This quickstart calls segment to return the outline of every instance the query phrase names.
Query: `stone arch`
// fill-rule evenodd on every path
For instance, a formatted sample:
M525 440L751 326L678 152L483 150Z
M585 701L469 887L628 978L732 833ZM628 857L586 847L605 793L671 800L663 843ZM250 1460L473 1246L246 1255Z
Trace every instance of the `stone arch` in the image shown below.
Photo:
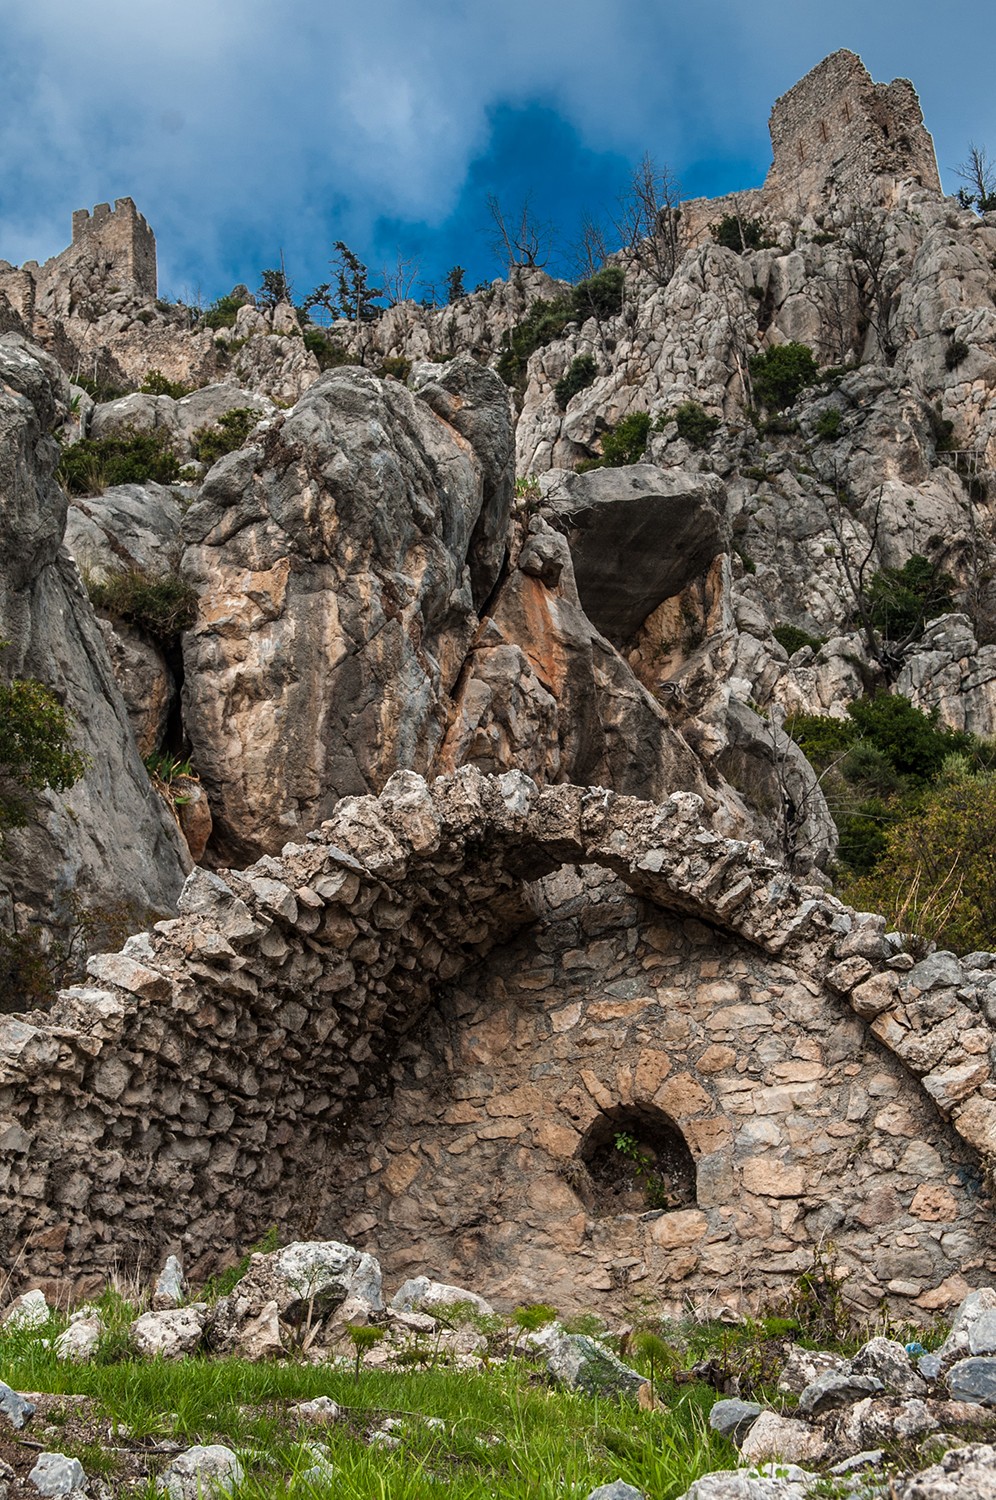
M491 778L469 768L428 785L410 772L394 776L379 797L347 798L308 840L224 877L197 870L187 882L178 917L128 941L121 953L91 959L88 984L64 991L52 1013L0 1019L0 1132L8 1171L0 1203L0 1255L32 1274L101 1269L177 1246L206 1267L277 1219L308 1232L308 1190L317 1156L342 1139L352 1111L399 1081L392 1060L419 1028L435 996L535 918L531 883L565 866L603 867L651 909L796 968L801 1016L810 995L867 1025L877 1044L900 1057L965 1142L984 1152L996 1146L996 1106L986 1047L991 1036L979 983L952 958L906 975L896 967L879 919L859 918L821 891L796 886L759 846L720 838L703 822L701 800L685 792L653 805L596 788L538 787L519 772ZM778 1154L769 1162L763 1137L743 1173L750 1192L770 1205L800 1198L804 1175ZM703 1101L687 1127L705 1141L715 1134L716 1098L693 1077L694 1061L662 1083L665 1092L699 1087ZM387 1165L399 1193L413 1180L404 1148ZM657 1237L697 1230L698 1217L672 1213ZM716 999L731 1028L765 1025ZM924 986L944 992L945 1004L915 1008Z

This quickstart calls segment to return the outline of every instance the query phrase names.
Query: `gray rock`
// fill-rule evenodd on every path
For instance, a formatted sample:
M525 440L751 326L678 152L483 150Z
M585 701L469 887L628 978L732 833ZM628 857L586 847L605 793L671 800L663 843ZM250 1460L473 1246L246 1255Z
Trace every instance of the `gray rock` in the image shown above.
M647 1381L644 1376L627 1366L599 1341L586 1335L569 1334L557 1323L553 1323L528 1338L528 1345L544 1359L549 1373L560 1383L591 1395L604 1395L634 1398Z
M182 549L181 529L183 510L177 493L170 487L150 482L142 484L133 483L108 488L100 495L74 498L70 503L66 521L65 544L85 577L91 574L97 579L133 567L154 574L175 572Z
M103 1331L103 1324L98 1314L93 1314L87 1317L76 1319L55 1339L54 1348L57 1358L64 1361L83 1363L90 1359L98 1347Z
M477 1294L462 1288L434 1281L425 1275L407 1280L392 1298L390 1305L394 1311L409 1312L434 1306L468 1303L481 1315L491 1315L494 1311L493 1306Z
M157 1487L160 1493L169 1496L169 1500L202 1500L206 1495L230 1492L243 1478L243 1467L235 1452L222 1445L193 1446L173 1460L159 1477Z
M28 1476L29 1483L44 1497L57 1497L85 1492L87 1488L87 1477L79 1460L56 1452L42 1452Z
M243 1340L250 1337L257 1346L256 1353L277 1352L279 1321L295 1324L310 1309L313 1318L325 1318L349 1298L360 1300L370 1311L382 1310L380 1265L372 1256L336 1241L295 1242L275 1252L253 1255L248 1271L231 1294L218 1300L210 1314L209 1329L211 1344L223 1352L242 1347Z
M895 1500L996 1500L996 1446L979 1443L951 1450L936 1464L917 1475L894 1481Z
M996 1353L996 1309L986 1309L974 1322L968 1332L969 1348L972 1355L983 1355Z
M41 1328L52 1314L44 1294L40 1289L34 1289L20 1295L5 1308L0 1318L0 1325L9 1329L29 1330Z
M971 1348L971 1333L977 1322L987 1314L996 1312L996 1289L987 1286L971 1291L959 1306L952 1321L951 1330L937 1353L944 1364L961 1355L977 1352ZM934 959L948 955L933 955Z
M979 1356L960 1360L948 1369L946 1377L949 1390L954 1399L996 1406L996 1358Z
M800 1395L798 1409L801 1414L807 1416L816 1416L857 1402L864 1397L882 1392L884 1388L881 1381L872 1376L856 1375L844 1372L828 1372L807 1386Z
M176 1308L182 1303L187 1294L187 1287L180 1260L174 1255L169 1255L157 1280L152 1301L153 1310L162 1310Z
M764 1411L752 1425L740 1445L742 1461L756 1463L772 1460L779 1462L802 1463L817 1461L826 1453L827 1444L820 1430L803 1421L771 1411Z
M144 1357L180 1358L195 1351L203 1338L207 1312L206 1304L196 1303L185 1307L151 1311L141 1316L132 1323L130 1330L131 1341L137 1352Z
M739 1445L755 1420L761 1415L762 1407L758 1404L737 1399L724 1399L714 1403L709 1413L709 1424L712 1429Z
M627 467L602 469L563 478L564 495L554 503L566 523L579 595L586 614L601 633L618 645L627 642L656 608L706 571L713 558L726 548L724 487L712 476L661 470L647 463Z
M926 1381L935 1381L940 1375L942 1368L942 1360L938 1354L928 1352L917 1359L917 1370Z
M65 378L50 356L10 334L0 336L0 526L4 541L0 578L0 618L10 646L4 653L4 671L53 685L74 720L77 744L90 758L90 767L69 793L39 793L40 816L8 837L0 864L0 892L7 891L43 920L53 921L57 894L73 891L85 905L104 910L132 902L141 910L168 911L178 895L188 855L174 821L154 791L137 751L98 625L75 566L62 546L67 501L52 477L59 450L49 434L69 398Z
M19 1430L23 1428L26 1422L34 1413L35 1409L33 1404L0 1380L0 1413L14 1428Z
M874 1449L863 1451L844 1459L832 1466L829 1472L835 1475L845 1475L865 1467L878 1467L881 1463L884 1456L884 1449Z
M312 1425L329 1425L337 1421L342 1414L342 1408L330 1398L325 1396L320 1396L311 1400L295 1404L290 1409L293 1414Z
M904 1346L898 1342L881 1337L876 1337L862 1346L851 1362L851 1371L853 1375L874 1377L881 1381L886 1392L894 1395L914 1397L926 1395L926 1384L914 1368Z
M692 1484L679 1500L806 1500L819 1477L792 1464L768 1465L771 1472L745 1471L720 1471L706 1476Z
M798 1395L819 1377L828 1373L838 1373L848 1369L848 1361L841 1356L827 1351L813 1351L794 1344L789 1351L778 1379L778 1390Z
M606 1485L600 1486L589 1493L586 1500L647 1500L646 1495L623 1481L617 1480Z

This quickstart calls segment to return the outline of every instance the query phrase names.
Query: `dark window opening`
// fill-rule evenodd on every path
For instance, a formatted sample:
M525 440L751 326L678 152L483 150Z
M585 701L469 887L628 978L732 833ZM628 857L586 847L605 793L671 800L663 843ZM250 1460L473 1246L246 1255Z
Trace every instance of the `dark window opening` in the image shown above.
M696 1172L694 1159L678 1127L667 1115L652 1106L619 1105L601 1113L587 1130L574 1170L567 1178L595 1217L683 1208L696 1203Z

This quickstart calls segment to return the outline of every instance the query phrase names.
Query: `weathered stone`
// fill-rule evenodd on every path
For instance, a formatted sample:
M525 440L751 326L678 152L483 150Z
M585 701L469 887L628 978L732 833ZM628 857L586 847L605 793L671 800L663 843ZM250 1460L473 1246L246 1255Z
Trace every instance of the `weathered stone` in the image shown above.
M589 1493L586 1500L648 1500L644 1493L638 1490L621 1480L616 1480L609 1484L598 1487Z
M131 1324L130 1337L135 1350L144 1357L181 1358L197 1349L203 1337L207 1311L206 1303L195 1303L185 1307L150 1312L142 1315Z
M169 1496L169 1500L201 1500L205 1495L229 1493L241 1480L245 1471L235 1452L222 1445L194 1446L181 1454L168 1465L159 1478L157 1486L160 1493Z
M821 1433L805 1422L766 1410L754 1422L740 1444L741 1457L747 1462L758 1463L774 1459L784 1462L803 1463L818 1461L825 1454L827 1445Z
M946 1379L951 1394L955 1399L996 1406L996 1357L977 1356L958 1361L947 1370Z
M169 1255L157 1280L152 1299L153 1310L161 1310L178 1307L185 1300L187 1288L180 1260L174 1255Z
M903 1345L883 1337L877 1337L864 1344L851 1361L851 1374L861 1376L871 1376L879 1380L887 1393L902 1396L922 1396L927 1393L925 1383L915 1369Z
M42 1327L49 1319L51 1312L44 1294L41 1290L35 1289L22 1294L6 1307L0 1317L0 1326L12 1329L36 1329Z
M996 1314L996 1288L982 1287L968 1293L961 1302L952 1320L949 1333L937 1352L942 1361L950 1361L963 1354L981 1352L972 1349L972 1332L977 1323L989 1314Z
M529 1346L544 1359L549 1373L562 1384L590 1395L606 1395L634 1399L646 1383L645 1377L628 1367L603 1344L588 1335L568 1334L559 1324L554 1323L529 1337Z
M948 1451L942 1460L918 1474L895 1481L896 1500L993 1500L996 1495L996 1446L978 1443Z
M869 1395L881 1392L884 1388L881 1380L869 1375L852 1374L846 1371L830 1372L819 1377L803 1390L799 1398L798 1410L804 1415L815 1417L854 1403Z
M42 1452L28 1475L28 1481L37 1492L46 1497L54 1497L85 1493L88 1488L87 1476L79 1460L56 1452Z
M87 1362L97 1350L104 1330L103 1324L99 1315L93 1314L89 1316L73 1320L70 1324L55 1340L54 1347L57 1359L81 1363Z
M444 1306L462 1303L468 1304L478 1313L490 1316L495 1310L482 1296L462 1288L438 1282L426 1276L419 1276L405 1282L393 1296L390 1306L394 1311L409 1312L438 1305Z
M726 1399L715 1402L709 1411L709 1424L711 1428L739 1445L754 1422L761 1415L762 1407L758 1404L737 1399Z
M33 1404L0 1380L0 1415L14 1428L20 1430L35 1412Z

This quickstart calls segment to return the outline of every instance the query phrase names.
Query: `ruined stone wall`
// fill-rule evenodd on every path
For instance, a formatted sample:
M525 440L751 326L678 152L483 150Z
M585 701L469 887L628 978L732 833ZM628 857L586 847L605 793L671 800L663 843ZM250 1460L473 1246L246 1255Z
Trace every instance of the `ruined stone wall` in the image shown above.
M130 197L116 199L113 211L108 203L97 204L91 213L85 209L74 211L72 218L72 243L65 251L45 264L42 272L49 277L61 274L71 265L84 261L96 262L102 257L110 260L115 278L141 296L153 298L157 295L156 243L153 231Z
M959 1275L991 1274L978 1159L996 1148L995 956L938 957L916 967L885 940L881 918L859 918L820 891L796 887L758 846L719 838L703 825L701 799L683 792L652 805L596 788L538 787L517 771L490 778L468 768L428 785L410 772L395 775L379 798L347 798L309 840L225 878L194 872L175 918L88 964L91 983L65 992L51 1014L0 1018L0 1259L32 1279L105 1272L179 1248L196 1277L277 1223L285 1235L383 1233L389 1263L415 1238L479 1283L474 1259L486 1259L509 1295L526 1295L533 1261L561 1288L555 1257L573 1256L588 1286L638 1284L771 1292L788 1283L823 1231L840 1236L862 1270L861 1293L959 1299ZM695 1157L697 1185L681 1207L650 1220L614 1215L587 1231L581 1141L594 1116L628 1097L665 1115ZM534 881L575 864L607 870L626 886L563 887L538 907ZM400 1126L388 1125L374 1165L368 1104L390 1098ZM494 961L493 979L473 969L539 915L543 925ZM474 1178L491 1196L467 1217ZM731 1282L750 1253L753 1280Z
M391 1095L362 1106L342 1158L329 1161L328 1208L317 1224L373 1252L396 1279L419 1270L456 1282L474 1265L474 1285L511 1302L549 1300L562 1309L611 1303L635 1309L643 1297L677 1312L692 1302L765 1302L772 1285L802 1273L827 1237L836 1246L849 1300L868 1311L887 1298L925 1311L961 1293L966 1268L996 1267L996 1249L978 1161L846 1003L793 964L779 962L700 923L649 907L604 871L564 872L544 882L541 923L456 981L404 1050L405 1077ZM607 1132L640 1133L660 1116L677 1124L695 1162L694 1192L673 1191L674 1209L654 1209L645 1189L608 1195L582 1166L590 1144ZM628 1158L615 1153L621 1177Z
M859 57L844 49L828 56L774 104L769 123L774 159L764 186L764 199L789 214L816 211L837 193L890 204L898 181L909 178L939 193L941 189L932 140L924 125L917 95L910 81L901 79L888 84L875 84Z

